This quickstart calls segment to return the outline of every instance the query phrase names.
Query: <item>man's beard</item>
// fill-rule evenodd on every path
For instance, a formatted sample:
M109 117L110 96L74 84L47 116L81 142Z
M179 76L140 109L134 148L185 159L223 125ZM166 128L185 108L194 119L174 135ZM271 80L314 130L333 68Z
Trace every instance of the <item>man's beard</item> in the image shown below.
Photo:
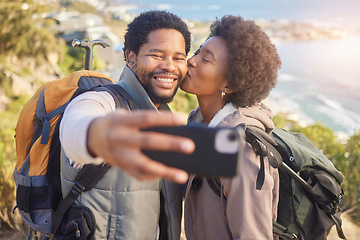
M173 99L177 92L177 91L183 80L183 76L181 74L177 75L177 84L172 95L166 97L160 96L156 93L155 89L151 83L152 81L153 76L157 74L169 74L165 72L153 72L147 73L140 71L135 71L135 75L140 79L140 78L144 80L142 83L140 80L140 82L144 88L152 102L155 104L166 104L172 102Z

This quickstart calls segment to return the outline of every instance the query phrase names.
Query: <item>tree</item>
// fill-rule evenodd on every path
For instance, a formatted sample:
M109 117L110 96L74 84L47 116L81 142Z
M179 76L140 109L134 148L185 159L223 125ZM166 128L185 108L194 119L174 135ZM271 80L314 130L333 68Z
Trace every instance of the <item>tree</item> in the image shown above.
M182 112L188 114L195 108L198 106L198 103L195 95L187 93L181 90L179 90L176 95L173 102L170 105L172 111L178 112Z
M299 132L303 134L320 149L325 156L326 156L336 165L343 160L345 152L344 146L337 137L332 129L329 128L320 123L315 123L314 125L310 125L305 127L301 127L296 125L291 129L292 131Z
M49 25L49 20L46 19L40 16L46 10L45 6L38 4L32 0L14 0L10 1L4 0L0 0L0 53L7 56L11 59L15 57L19 58L30 57L37 59L44 59L50 51L58 50L54 47L57 41L54 35L47 29L41 27Z
M12 174L16 161L14 136L16 123L20 112L23 106L29 98L28 96L22 96L11 102L6 111L0 112L0 182L0 224L6 223L9 226L13 228L15 227L19 228L22 222L20 220L18 215L14 215L12 212L15 205L15 182L13 181Z
M345 152L343 164L339 168L343 173L346 176L344 186L345 199L346 199L349 206L356 206L358 210L360 207L360 187L359 189L360 181L360 130L358 133L350 137L345 146ZM356 216L360 219L360 215Z

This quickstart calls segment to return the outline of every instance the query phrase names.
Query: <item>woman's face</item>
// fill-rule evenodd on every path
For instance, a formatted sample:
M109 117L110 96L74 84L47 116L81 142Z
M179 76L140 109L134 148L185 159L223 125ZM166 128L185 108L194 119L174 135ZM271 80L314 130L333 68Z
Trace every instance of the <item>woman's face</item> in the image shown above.
M227 80L225 76L227 69L228 49L225 40L221 37L211 37L203 44L187 62L188 66L188 72L181 86L182 90L199 96L208 95L212 95L216 96L221 97L221 91L227 84Z

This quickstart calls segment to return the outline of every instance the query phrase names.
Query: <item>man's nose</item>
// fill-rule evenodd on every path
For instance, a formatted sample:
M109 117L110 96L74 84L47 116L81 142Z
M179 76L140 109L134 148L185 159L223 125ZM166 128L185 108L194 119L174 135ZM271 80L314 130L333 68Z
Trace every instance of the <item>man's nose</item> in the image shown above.
M160 66L160 67L162 70L166 70L170 72L172 72L176 70L176 64L174 60L170 58L164 58Z

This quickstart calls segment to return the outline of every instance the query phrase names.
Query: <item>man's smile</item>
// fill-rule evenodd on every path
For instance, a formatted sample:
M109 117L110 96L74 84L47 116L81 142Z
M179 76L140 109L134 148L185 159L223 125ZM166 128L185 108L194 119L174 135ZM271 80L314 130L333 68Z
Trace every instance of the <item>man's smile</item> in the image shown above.
M178 77L177 75L167 74L154 74L153 77L155 80L157 84L155 84L161 88L165 88L169 89L174 87L174 83L175 85L178 79Z
M164 83L171 83L176 79L170 78L156 77L155 78L156 80Z

